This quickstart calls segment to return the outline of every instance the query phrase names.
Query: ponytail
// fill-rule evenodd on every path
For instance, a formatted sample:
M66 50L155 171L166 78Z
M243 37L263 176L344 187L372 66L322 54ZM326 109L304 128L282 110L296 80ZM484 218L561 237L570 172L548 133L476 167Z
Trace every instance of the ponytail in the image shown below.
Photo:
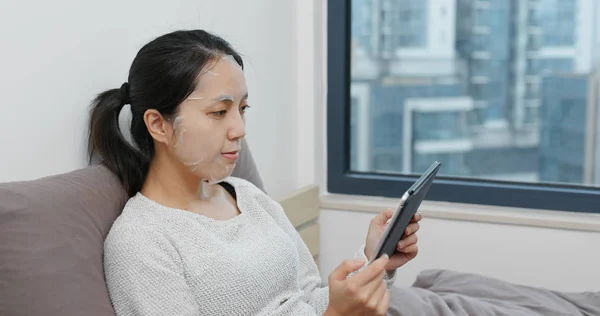
M144 154L131 145L123 136L119 127L119 114L124 105L129 103L129 95L127 83L124 83L121 89L114 89L103 92L96 97L92 104L89 127L88 150L90 164L96 155L102 159L102 163L118 177L130 197L134 195L141 189L148 171L150 160L150 155Z

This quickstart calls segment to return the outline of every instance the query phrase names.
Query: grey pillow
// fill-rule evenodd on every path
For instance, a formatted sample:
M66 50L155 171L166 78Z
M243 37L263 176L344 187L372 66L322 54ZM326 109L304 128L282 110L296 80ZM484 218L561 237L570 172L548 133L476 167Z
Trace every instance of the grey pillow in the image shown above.
M117 179L107 168L97 165L67 173L35 180L0 184L0 315L57 316L83 315L90 316L113 316L114 312L105 286L102 259L103 242L112 224L121 211L128 197ZM264 189L251 154L245 143L233 175L247 180Z

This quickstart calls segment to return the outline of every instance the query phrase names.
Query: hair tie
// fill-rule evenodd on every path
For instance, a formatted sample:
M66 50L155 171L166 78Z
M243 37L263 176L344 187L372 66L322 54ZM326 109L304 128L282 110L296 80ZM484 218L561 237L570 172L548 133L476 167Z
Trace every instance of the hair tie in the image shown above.
M130 104L129 91L129 86L127 82L126 82L124 83L123 83L119 90L120 90L121 101L123 105L128 104Z

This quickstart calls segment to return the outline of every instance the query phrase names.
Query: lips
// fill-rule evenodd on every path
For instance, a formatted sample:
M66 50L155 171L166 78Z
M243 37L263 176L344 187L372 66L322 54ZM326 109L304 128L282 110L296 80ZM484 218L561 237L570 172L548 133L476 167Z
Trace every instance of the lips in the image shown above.
M239 150L233 150L235 151L225 152L221 153L222 157L229 160L236 160L239 156Z

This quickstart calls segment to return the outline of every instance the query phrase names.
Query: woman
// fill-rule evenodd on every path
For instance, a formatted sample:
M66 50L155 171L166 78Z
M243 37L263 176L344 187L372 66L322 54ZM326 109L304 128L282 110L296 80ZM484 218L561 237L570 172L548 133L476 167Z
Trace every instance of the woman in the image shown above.
M241 56L224 40L201 30L173 32L157 38L142 47L132 63L128 80L121 88L103 92L94 100L90 123L90 155L100 155L104 164L118 176L131 197L105 240L105 271L108 288L117 315L385 315L389 302L388 286L393 282L395 270L416 256L419 214L409 227L407 236L399 245L399 252L391 258L384 257L365 266L365 261L344 261L329 277L329 287L322 287L317 268L308 250L278 204L249 182L231 176L245 132L244 114L248 107L248 95ZM371 223L364 250L369 255L379 239L392 212L388 210L376 216ZM132 113L131 134L135 146L128 144L118 129L118 116L124 104L130 104Z

